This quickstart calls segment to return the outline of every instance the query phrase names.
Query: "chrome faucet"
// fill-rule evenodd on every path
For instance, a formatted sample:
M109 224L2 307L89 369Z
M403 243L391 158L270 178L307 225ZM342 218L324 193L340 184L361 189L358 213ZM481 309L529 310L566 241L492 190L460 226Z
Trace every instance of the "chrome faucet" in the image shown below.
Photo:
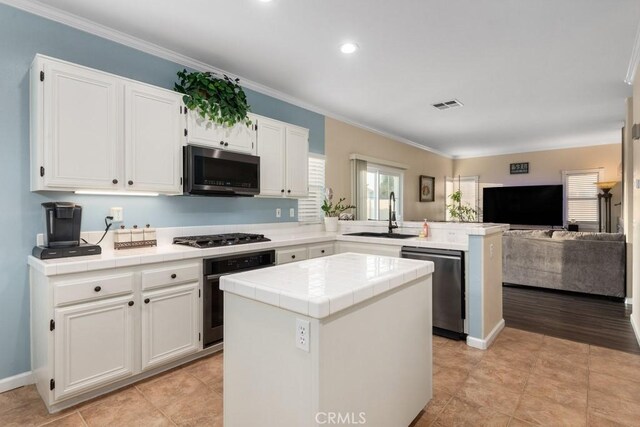
M396 201L394 192L391 192L389 196L389 214L388 233L391 234L393 233L393 229L398 228L398 226L396 220Z

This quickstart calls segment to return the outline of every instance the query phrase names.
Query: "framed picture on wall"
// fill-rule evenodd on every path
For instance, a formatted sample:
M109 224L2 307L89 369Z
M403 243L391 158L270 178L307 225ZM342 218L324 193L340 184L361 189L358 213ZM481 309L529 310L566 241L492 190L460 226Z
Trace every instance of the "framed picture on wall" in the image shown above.
M419 202L434 202L435 198L435 178L430 176L421 175L419 178Z

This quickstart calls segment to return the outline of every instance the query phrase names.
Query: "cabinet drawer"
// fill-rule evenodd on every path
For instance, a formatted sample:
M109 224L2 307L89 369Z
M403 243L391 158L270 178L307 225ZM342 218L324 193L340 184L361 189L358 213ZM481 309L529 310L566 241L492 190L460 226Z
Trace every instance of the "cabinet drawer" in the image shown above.
M193 263L194 264L180 265L173 267L165 267L157 269L142 271L142 289L148 289L163 286L176 284L193 281L199 281L200 271L199 264Z
M128 273L124 274L107 276L98 276L92 278L75 281L64 281L55 283L54 288L54 302L56 306L83 301L87 301L94 300L109 296L121 295L133 292L134 284L133 273Z
M297 261L308 259L307 248L305 247L281 250L276 252L276 264L284 264Z
M326 256L334 254L334 244L323 244L321 245L316 245L308 247L308 255L309 259Z

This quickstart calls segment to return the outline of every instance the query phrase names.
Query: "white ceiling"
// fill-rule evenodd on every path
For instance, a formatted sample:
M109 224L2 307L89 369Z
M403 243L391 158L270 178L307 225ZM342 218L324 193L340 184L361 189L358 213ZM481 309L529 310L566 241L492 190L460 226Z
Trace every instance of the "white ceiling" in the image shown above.
M287 94L334 115L397 136L453 156L470 156L618 142L624 115L624 99L631 95L631 88L624 81L640 19L640 0L273 0L270 4L254 0L193 0L186 2L163 0L115 0L107 1L47 0L47 4L219 68ZM457 98L465 107L444 111L435 110L430 104ZM345 40L358 42L361 50L348 57L338 47Z

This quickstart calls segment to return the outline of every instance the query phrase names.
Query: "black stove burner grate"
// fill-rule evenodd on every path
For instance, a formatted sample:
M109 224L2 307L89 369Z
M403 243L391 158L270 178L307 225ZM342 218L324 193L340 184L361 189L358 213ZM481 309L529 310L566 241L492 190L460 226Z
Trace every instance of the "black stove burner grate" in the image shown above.
M194 236L175 237L172 242L175 244L185 245L199 248L203 248L224 246L271 241L262 234L236 233L225 233L225 234Z

